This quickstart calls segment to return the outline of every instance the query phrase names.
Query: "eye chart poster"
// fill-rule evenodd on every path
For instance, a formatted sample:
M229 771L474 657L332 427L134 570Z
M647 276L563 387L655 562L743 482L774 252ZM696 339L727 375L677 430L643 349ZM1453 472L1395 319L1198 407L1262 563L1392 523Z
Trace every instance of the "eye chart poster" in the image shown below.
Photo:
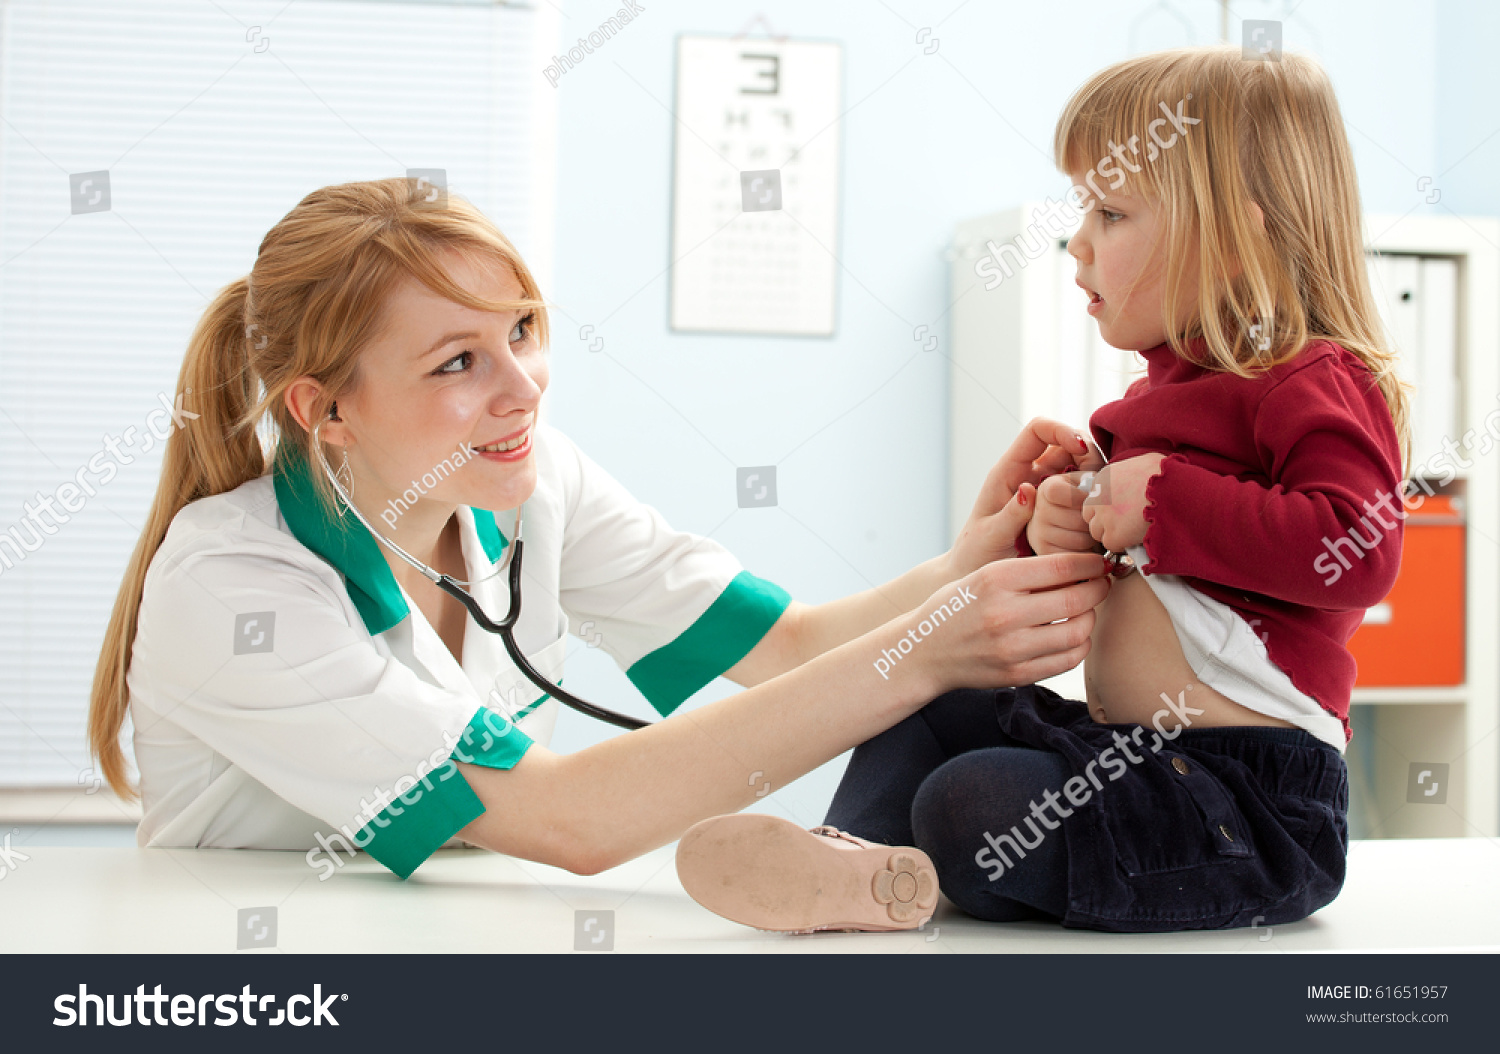
M842 49L838 43L683 35L678 40L670 317L673 330L831 337L836 323L838 183L841 133Z

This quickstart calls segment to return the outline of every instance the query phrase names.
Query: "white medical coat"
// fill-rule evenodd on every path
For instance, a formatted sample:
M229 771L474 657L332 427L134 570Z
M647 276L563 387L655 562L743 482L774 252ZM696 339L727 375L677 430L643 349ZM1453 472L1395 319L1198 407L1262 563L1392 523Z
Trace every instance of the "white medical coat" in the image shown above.
M309 851L358 845L402 877L485 810L449 757L497 768L513 767L533 742L548 743L560 704L531 685L510 660L499 637L467 620L460 664L396 581L376 542L352 516L331 517L313 496L308 463L298 454L232 491L195 501L178 513L148 570L127 682L144 806L137 839L142 846L215 846ZM666 714L749 652L791 602L786 591L751 574L717 541L670 528L658 511L638 501L557 429L538 422L533 439L539 481L526 507L523 607L515 639L544 676L560 684L568 631L610 654L658 711ZM470 590L493 618L509 610L504 555L515 514L462 508L457 511Z

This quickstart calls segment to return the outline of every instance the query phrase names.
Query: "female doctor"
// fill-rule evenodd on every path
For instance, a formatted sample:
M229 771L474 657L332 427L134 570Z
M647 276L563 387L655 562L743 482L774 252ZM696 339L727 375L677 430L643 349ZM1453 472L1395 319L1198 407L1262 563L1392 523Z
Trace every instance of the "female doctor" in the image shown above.
M592 875L676 839L696 821L743 807L897 723L949 688L1024 685L1078 665L1109 582L1094 553L1011 560L1037 481L1084 451L1074 430L1036 420L992 470L955 547L877 589L812 607L748 572L716 541L672 529L536 413L548 380L547 313L534 279L510 243L480 212L454 194L433 205L400 178L328 187L308 195L265 236L250 274L221 290L193 332L177 385L191 417L168 440L158 492L114 606L91 695L90 741L113 788L133 797L120 739L129 711L143 807L139 844L299 850L342 861L359 846L403 878L450 839ZM496 636L479 629L461 604L377 541L334 491L324 461L365 521L418 560L464 584L491 618L503 617L512 512L525 504L524 606L514 636L543 675L559 681L567 631L605 649L663 716L720 674L747 690L567 756L546 749L559 703L523 679ZM961 616L919 639L921 614L957 596L972 597Z

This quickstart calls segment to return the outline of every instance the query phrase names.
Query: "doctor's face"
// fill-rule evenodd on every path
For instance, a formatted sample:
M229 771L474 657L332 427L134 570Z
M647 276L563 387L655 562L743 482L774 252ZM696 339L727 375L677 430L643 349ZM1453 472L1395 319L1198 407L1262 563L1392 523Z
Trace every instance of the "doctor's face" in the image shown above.
M1111 346L1127 350L1147 350L1167 341L1163 309L1166 247L1164 241L1165 224L1158 222L1158 210L1147 200L1110 190L1103 201L1094 200L1094 207L1085 214L1081 228L1070 238L1067 249L1077 262L1076 281L1090 296L1086 311L1097 319L1101 337ZM1194 297L1187 288L1187 299L1179 310L1179 333L1192 316ZM1196 256L1185 262L1184 273L1190 276L1196 273ZM1075 185L1082 186L1082 172L1069 174Z
M531 495L537 480L532 434L538 405L549 379L547 355L534 330L531 312L490 313L454 303L409 277L386 301L383 332L362 350L356 390L337 402L352 441L347 448L356 479L355 500L368 517L387 511L387 502L410 490L440 505L462 504L490 510L514 509ZM451 279L474 294L494 300L517 300L525 296L516 276L485 260L472 260L452 250L443 256Z

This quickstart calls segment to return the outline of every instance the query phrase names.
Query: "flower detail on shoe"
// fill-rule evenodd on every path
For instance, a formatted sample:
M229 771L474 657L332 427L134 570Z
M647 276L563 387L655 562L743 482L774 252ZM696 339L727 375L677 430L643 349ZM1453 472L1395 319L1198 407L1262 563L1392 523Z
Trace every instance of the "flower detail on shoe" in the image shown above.
M889 859L888 868L876 872L873 881L873 895L879 903L886 905L890 918L896 922L910 922L925 912L934 900L935 879L931 871L920 867L915 858L906 853L896 853Z

